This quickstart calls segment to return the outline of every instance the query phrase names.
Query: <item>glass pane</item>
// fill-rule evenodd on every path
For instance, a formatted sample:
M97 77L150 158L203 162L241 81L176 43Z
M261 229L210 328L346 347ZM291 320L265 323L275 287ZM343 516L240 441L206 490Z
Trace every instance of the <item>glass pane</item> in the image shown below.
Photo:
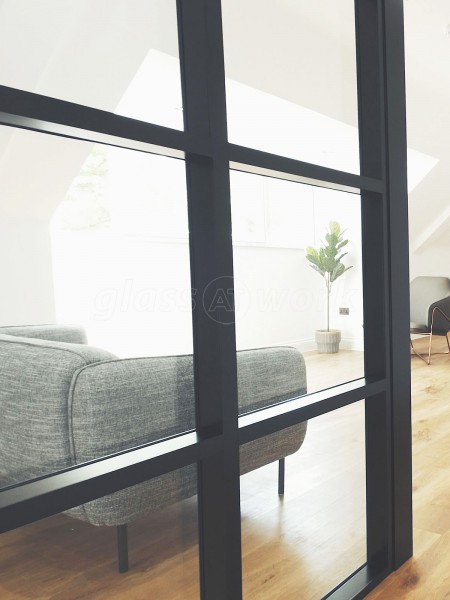
M3 282L0 300L0 487L193 429L196 421L193 385L191 296L185 168L184 161L5 127L0 130L0 140L9 150L2 155L0 209L0 262Z
M236 328L238 355L239 390L241 413L309 392L330 387L364 376L362 268L360 199L359 195L246 173L231 171L231 190L236 308ZM312 251L310 246L320 253L322 247L330 256L322 271L306 257ZM260 396L254 393L252 372L259 371ZM328 294L327 281L330 276L335 277ZM341 228L330 235L330 227L335 228L334 222ZM337 271L347 268L345 272L336 277Z
M266 465L241 477L241 500L244 600L256 600L270 598L301 598L305 600L318 600L366 562L365 457L365 434L364 403L363 401L310 420L307 424L306 435L304 423L271 435L272 439L262 438L241 447L241 472L246 472L248 467ZM284 495L277 495L278 472L277 461L285 457Z
M107 348L123 357L168 355L192 353L191 294L185 164L181 160L99 145L91 145L84 161L51 219L52 253L57 321L61 323L75 322L84 324L93 343Z
M199 575L197 506L195 465L193 465L84 505L63 514L56 515L0 536L0 597L4 600L23 598L38 599L49 598L71 600L86 598L93 600L128 598L156 598L160 600L199 600ZM125 524L127 528L129 571L118 573L117 526Z
M228 121L229 138L231 142L312 163L350 172L359 173L359 144L358 139L354 0L322 0L316 1L280 0L276 3L265 0L222 0Z
M37 2L26 0L5 0L0 6L0 84L65 100L178 129L183 129L182 102L178 50L176 4L175 0L134 0L127 2L120 0L41 0Z

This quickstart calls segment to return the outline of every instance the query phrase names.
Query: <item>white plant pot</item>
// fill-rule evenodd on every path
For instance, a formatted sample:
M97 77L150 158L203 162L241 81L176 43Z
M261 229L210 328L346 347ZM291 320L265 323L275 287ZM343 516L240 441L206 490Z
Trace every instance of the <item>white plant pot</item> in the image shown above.
M317 347L319 353L335 353L339 352L339 344L341 340L341 330L317 330L315 334L315 338Z

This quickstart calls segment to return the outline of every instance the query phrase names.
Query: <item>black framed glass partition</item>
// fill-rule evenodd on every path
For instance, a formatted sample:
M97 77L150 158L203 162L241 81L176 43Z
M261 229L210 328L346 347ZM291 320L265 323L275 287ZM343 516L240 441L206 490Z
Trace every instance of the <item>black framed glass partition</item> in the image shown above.
M408 324L408 267L403 32L402 1L357 0L336 10L335 3L244 3L260 43L267 28L289 33L269 65L258 43L239 65L233 43L243 48L252 41L235 18L237 3L215 0L179 0L175 2L137 2L137 13L121 2L99 3L89 16L80 3L71 3L69 16L54 7L32 33L25 2L7 2L0 10L0 27L16 32L0 65L0 182L1 264L4 277L0 330L0 414L5 432L0 441L0 526L5 544L0 543L1 591L16 594L20 584L10 562L28 554L54 532L52 551L73 531L78 541L68 582L79 574L90 577L89 594L102 594L106 567L123 594L134 582L148 593L167 593L169 597L233 600L264 597L263 586L336 599L361 597L412 554L411 469ZM305 256L327 243L346 256L333 275L333 294L327 299L322 275ZM342 352L316 352L314 334L327 314L342 334ZM93 505L102 508L97 524L117 528L120 575L114 572L115 541L102 532L94 543L81 521ZM343 84L330 113L324 100L315 106L313 88L329 79ZM244 108L253 106L255 121L244 137L236 137L236 109L240 93ZM56 565L41 584L43 592L65 589ZM310 42L310 61L292 35L296 22ZM134 515L124 514L128 488L149 492L134 495ZM75 39L86 42L86 57L74 58ZM323 547L336 544L333 570ZM275 76L289 49L290 70ZM347 159L337 150L353 139ZM102 561L91 572L85 556ZM325 39L327 52L313 63ZM251 81L245 65L257 64ZM130 39L130 55L118 40ZM272 72L270 91L261 83ZM327 573L318 589L311 583ZM311 110L315 119L299 119Z

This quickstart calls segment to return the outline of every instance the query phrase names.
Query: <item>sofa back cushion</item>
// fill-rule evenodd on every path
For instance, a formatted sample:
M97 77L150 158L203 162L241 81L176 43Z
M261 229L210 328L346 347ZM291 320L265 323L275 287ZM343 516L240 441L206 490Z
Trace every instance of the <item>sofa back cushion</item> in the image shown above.
M15 336L30 338L36 338L44 340L81 344L87 344L87 337L84 328L76 325L58 325L52 324L50 325L37 325L15 326L6 326L0 327L0 335L5 334Z

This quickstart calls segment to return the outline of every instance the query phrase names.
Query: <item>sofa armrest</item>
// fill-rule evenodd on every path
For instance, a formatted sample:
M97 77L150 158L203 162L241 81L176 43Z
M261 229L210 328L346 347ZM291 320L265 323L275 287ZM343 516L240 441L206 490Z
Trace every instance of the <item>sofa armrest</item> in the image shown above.
M85 330L81 326L73 325L65 325L52 324L48 325L7 326L0 327L0 334L29 338L36 338L51 341L80 344L87 344L87 339Z
M84 345L12 335L1 333L0 341L0 486L14 484L50 473L74 464L70 453L68 431L68 395L73 375L81 368L93 363L115 359L114 355L103 350Z

